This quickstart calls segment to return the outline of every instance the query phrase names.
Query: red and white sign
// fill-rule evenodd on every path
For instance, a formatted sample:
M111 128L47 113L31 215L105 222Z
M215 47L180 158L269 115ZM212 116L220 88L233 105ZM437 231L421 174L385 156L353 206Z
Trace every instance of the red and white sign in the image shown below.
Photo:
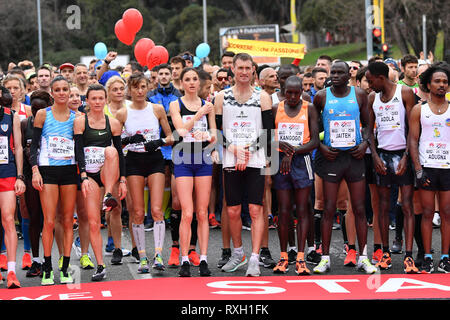
M245 277L219 277L203 278L199 277L185 278L164 278L116 281L107 281L96 283L87 283L67 285L58 285L47 287L29 287L12 290L0 289L0 299L5 300L268 300L310 300L413 299L450 299L450 274L408 275L384 275L376 274L370 275L313 276L303 277L296 276L264 277L253 278ZM188 290L178 290L181 288L188 288Z

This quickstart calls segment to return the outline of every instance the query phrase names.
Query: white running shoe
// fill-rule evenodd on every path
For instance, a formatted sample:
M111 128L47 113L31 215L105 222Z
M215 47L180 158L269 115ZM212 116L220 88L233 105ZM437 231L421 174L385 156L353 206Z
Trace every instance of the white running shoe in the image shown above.
M372 274L377 272L378 270L378 268L373 265L369 260L370 259L366 258L358 262L358 270L364 271L367 274Z
M330 261L322 256L322 258L318 265L313 269L314 273L317 273L322 274L330 271Z

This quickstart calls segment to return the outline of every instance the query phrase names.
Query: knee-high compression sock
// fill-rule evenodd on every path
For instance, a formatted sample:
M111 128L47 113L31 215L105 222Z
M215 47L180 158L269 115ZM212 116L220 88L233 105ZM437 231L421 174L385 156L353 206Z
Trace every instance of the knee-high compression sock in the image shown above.
M403 215L402 205L398 203L397 203L395 207L396 223L395 234L395 238L398 240L402 240L403 238L402 234L403 234L404 214Z
M341 222L341 228L343 236L344 243L348 243L348 239L346 229L346 211L344 210L339 210Z
M161 254L164 242L165 234L165 221L163 220L161 221L155 221L154 226L154 231L153 229L154 234L154 238L155 252Z
M191 238L190 245L195 246L196 246L197 242L197 229L198 223L195 212L193 213L193 217L191 225Z
M141 259L145 257L146 257L145 242L145 235L144 224L132 224L133 233L136 245L139 255Z
M422 239L421 224L422 218L422 214L418 214L416 215L415 216L415 223L414 238L416 242L418 249L418 253L422 253L423 254L425 252L423 243Z
M314 239L316 244L320 244L321 242L321 219L323 214L323 210L318 210L314 209Z
M181 217L181 210L177 210L171 209L170 221L171 233L172 241L179 241L179 229Z
M29 230L30 220L26 218L22 218L22 230L24 242L24 251L29 251L31 250L31 246L30 239Z

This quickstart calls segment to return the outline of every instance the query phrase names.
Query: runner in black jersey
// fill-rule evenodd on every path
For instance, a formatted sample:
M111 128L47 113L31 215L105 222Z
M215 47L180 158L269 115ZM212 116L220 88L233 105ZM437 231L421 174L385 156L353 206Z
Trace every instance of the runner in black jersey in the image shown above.
M125 176L125 167L121 141L121 127L119 121L104 114L103 110L106 100L106 91L103 86L94 84L88 87L86 97L89 108L89 112L85 115L78 117L74 122L74 132L76 156L82 181L81 188L85 201L89 224L90 241L97 261L97 270L92 277L93 282L102 280L106 274L102 251L102 239L100 231L100 202L102 194L100 187L104 187L105 193L103 200L103 210L109 211L118 205L117 201L112 195L112 189L120 176L119 195L122 201L125 197L127 192Z
M32 171L30 161L30 149L33 133L34 118L38 110L47 108L48 106L52 104L52 99L49 93L43 90L37 90L32 93L30 98L31 104L32 116L29 117L21 121L22 141L24 157L24 166L23 170L25 178L26 189L25 194L25 201L30 217L30 221L29 230L32 255L32 264L26 275L28 277L34 277L42 274L42 263L39 254L40 237L41 227L41 219L43 215L38 191L32 187Z

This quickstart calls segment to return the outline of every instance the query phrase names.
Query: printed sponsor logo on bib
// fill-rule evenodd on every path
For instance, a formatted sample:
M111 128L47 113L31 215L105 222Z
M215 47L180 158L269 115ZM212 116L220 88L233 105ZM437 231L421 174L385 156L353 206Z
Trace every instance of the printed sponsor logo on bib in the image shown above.
M105 148L101 147L98 147L93 146L89 147L85 147L84 149L86 172L91 173L95 173L99 172L104 163L104 158L105 160L104 154Z
M206 141L207 139L206 135L208 134L208 129L207 120L206 116L203 116L199 121L195 121L194 124L193 128L183 137L183 141L186 142L199 142ZM185 115L182 118L184 124L190 120L195 116L193 115ZM202 139L197 137L196 139L195 134L196 130L200 132L204 138Z
M3 164L8 164L9 162L9 156L8 141L8 137L4 136L0 136L0 165Z
M356 145L356 131L355 120L334 120L330 122L330 142L332 147L336 148L351 147Z
M48 145L48 157L52 159L59 160L68 160L74 158L74 141L68 138L59 136L49 136Z
M427 141L425 145L425 160L424 167L445 168L450 168L450 142L443 142Z
M246 121L238 120L233 123L232 127L227 129L227 137L231 137L231 141L238 145L248 145L252 143L257 137L256 127L256 123L253 121Z
M148 143L148 141L157 140L160 138L159 129L144 129L142 133L142 134L146 140Z
M385 106L380 106L376 113L377 125L380 130L396 130L401 128L400 116L399 111L398 105L383 105Z
M293 146L299 146L303 144L304 124L305 123L279 123L278 128L278 140L281 142L286 142L292 145Z

